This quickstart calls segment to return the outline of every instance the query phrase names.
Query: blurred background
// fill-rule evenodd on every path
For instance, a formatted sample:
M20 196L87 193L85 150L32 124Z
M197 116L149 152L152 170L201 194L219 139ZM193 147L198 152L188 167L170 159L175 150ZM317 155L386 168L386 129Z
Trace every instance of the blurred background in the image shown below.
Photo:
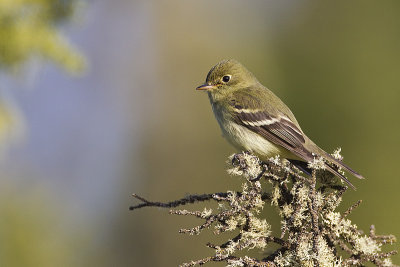
M151 200L165 201L177 199L191 193L207 193L238 189L241 181L236 177L229 177L225 170L227 157L235 151L222 137L205 94L194 91L195 87L204 82L208 70L221 59L235 58L249 68L262 82L284 100L293 111L305 132L320 146L330 152L340 146L347 163L368 178L362 181L350 177L359 190L346 192L342 206L344 210L360 198L365 202L349 217L365 232L374 223L378 233L400 235L398 152L400 148L400 89L400 1L337 1L328 3L321 1L236 1L232 0L168 1L0 0L0 260L0 266L173 266L210 255L213 251L205 247L205 242L217 240L210 231L199 236L178 235L178 229L195 225L200 222L191 218L169 215L167 210L151 208L130 212L127 207L137 203L130 194L137 193ZM272 209L265 212L278 233L279 222ZM400 256L395 256L393 262L400 264Z

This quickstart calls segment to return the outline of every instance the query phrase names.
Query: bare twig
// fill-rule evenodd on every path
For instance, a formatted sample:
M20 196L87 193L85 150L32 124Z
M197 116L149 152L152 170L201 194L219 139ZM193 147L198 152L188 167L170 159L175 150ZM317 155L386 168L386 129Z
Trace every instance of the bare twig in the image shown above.
M212 194L190 195L181 199L169 202L155 202L149 201L142 197L136 194L132 194L133 197L143 202L143 203L139 204L135 206L131 206L130 205L129 210L133 210L138 209L145 207L153 207L172 208L184 205L191 203L207 201L212 199L216 196L222 197L226 197L229 193L214 193Z
M357 202L350 207L343 213L342 218L345 218L346 217L355 209L362 203L362 200L358 200Z

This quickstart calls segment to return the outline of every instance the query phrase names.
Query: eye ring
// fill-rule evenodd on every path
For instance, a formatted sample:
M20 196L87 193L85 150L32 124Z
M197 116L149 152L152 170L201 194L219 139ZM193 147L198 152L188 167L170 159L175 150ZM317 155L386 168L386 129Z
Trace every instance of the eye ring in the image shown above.
M226 83L230 81L231 79L231 75L226 75L222 77L222 82Z

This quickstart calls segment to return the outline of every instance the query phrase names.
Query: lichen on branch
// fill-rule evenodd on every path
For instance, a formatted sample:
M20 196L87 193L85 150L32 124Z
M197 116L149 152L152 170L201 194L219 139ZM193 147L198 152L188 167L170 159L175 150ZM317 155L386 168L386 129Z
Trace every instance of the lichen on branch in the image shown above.
M221 244L206 244L214 251L213 255L199 260L193 260L180 266L191 266L200 265L210 262L226 262L228 266L362 266L368 262L380 266L395 266L389 258L398 251L382 252L382 245L391 244L397 240L393 235L376 235L373 224L368 235L364 234L348 217L352 211L360 205L360 200L341 214L337 209L342 200L342 195L348 189L341 182L328 172L319 167L318 159L308 165L312 170L312 177L303 176L301 172L287 161L276 157L266 162L262 162L254 155L244 152L230 157L229 161L231 166L228 170L229 174L244 177L241 191L229 191L225 193L218 193L198 195L192 195L169 203L151 202L139 196L133 195L143 203L136 206L131 206L130 210L152 206L174 208L192 203L212 200L219 203L217 210L205 208L199 211L190 211L186 209L170 209L171 214L196 217L204 221L196 227L180 229L180 233L195 235L201 234L203 230L212 228L215 234L220 234L226 232L239 232L236 236ZM272 232L270 223L259 214L265 205L271 205L275 207L281 219L281 232L278 236ZM257 249L263 251L272 243L278 245L277 249L261 258L254 258L246 256L237 256L239 251ZM342 158L337 150L334 157Z

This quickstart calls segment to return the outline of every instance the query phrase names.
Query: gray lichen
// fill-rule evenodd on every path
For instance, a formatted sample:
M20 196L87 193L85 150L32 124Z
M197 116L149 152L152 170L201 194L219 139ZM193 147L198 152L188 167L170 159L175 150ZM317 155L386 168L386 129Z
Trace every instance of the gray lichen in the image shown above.
M201 265L211 261L225 262L229 266L363 266L369 262L379 266L395 266L389 258L398 251L382 252L382 246L397 241L393 235L381 236L375 234L375 226L371 226L370 233L366 235L347 217L361 202L360 200L343 213L339 213L337 209L347 188L329 173L320 168L321 159L317 159L308 164L312 171L312 177L308 178L288 162L277 157L271 159L267 162L262 162L255 156L248 153L241 153L229 157L231 166L228 170L228 174L240 176L244 179L241 191L199 195L194 195L169 203L150 202L136 195L143 203L130 208L134 209L149 206L175 207L205 200L213 200L219 202L219 208L215 211L206 208L202 211L190 211L183 209L173 209L169 213L179 215L194 216L205 221L194 228L180 229L180 233L199 234L204 230L209 228L213 229L215 234L220 234L226 232L239 232L236 236L219 245L208 243L207 246L214 250L214 255L201 259L182 264L181 266L190 266ZM281 218L281 232L278 237L272 233L270 224L259 214L265 205L273 205ZM242 257L238 256L238 251L256 249L263 251L272 243L278 244L279 248L259 259L246 256ZM334 156L341 160L340 151L335 151Z

